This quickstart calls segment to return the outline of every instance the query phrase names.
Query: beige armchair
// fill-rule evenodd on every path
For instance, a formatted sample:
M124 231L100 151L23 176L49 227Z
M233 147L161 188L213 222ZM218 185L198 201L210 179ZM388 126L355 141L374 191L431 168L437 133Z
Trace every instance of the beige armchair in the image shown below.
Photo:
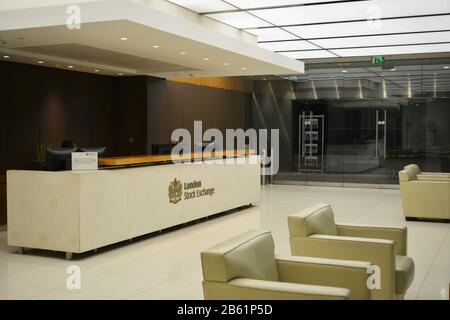
M201 256L204 280L203 287L205 299L235 299L239 300L280 299L284 300L293 299L371 299L371 291L367 285L368 274L367 269L372 265L368 262L354 261L346 261L305 257L275 256L274 251L274 241L269 231L259 231L255 230L240 235L202 252Z
M428 176L418 179L417 169L413 166L408 166L399 172L400 188L403 210L405 216L408 220L420 218L423 219L437 219L450 220L450 178L441 177L435 178Z
M299 213L288 217L291 251L292 255L311 256L326 258L352 260L369 261L380 268L381 282L381 288L373 290L372 299L399 299L403 298L414 277L414 261L407 256L407 227L390 227L335 224L334 215L330 205L324 204L319 204L308 208Z

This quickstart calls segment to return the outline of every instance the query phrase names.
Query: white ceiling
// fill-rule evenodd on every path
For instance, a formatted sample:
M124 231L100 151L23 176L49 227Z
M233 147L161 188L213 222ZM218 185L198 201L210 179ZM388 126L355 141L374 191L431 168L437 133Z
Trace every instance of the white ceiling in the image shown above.
M66 23L68 16L66 7L74 1L60 0L47 0L38 2L34 0L22 0L15 2L0 1L0 59L44 66L111 75L149 75L162 77L211 76L237 76L304 73L304 63L256 46L256 41L250 41L255 37L206 17L200 17L188 10L162 0L84 0L79 4L81 15L81 30L71 30L67 28Z
M203 15L256 35L260 46L295 59L306 59L352 57L362 57L376 55L388 55L450 52L450 0L346 0L340 1L318 0L168 0L171 2L192 10Z

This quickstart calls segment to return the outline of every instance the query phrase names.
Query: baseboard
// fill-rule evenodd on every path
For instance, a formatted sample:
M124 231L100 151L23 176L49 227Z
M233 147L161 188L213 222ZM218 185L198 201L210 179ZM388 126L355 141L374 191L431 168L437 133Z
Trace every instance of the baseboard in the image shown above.
M7 229L7 225L0 225L0 231L6 231Z
M381 184L359 183L353 183L333 182L311 181L306 181L284 180L277 180L272 183L274 185L287 185L310 186L330 187L347 188L357 188L380 189L388 189L399 190L399 185L392 184Z
M405 217L405 220L411 222L415 222L413 221L420 222L427 222L444 223L450 223L450 219L436 218L430 218L412 217Z

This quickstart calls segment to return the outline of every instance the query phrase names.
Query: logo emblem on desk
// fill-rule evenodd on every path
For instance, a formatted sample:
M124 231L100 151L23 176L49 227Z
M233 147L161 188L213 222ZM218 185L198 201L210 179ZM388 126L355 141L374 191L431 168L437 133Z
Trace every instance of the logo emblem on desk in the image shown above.
M169 197L170 203L174 203L175 204L181 201L182 195L182 183L178 180L175 177L174 181L171 182L168 189L169 193Z

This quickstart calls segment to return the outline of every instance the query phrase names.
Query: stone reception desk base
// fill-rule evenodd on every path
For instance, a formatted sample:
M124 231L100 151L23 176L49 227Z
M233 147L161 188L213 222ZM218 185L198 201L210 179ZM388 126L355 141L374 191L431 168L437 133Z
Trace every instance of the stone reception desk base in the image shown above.
M246 157L203 161L199 163L181 163L109 170L49 172L13 170L7 172L8 227L8 245L23 248L35 248L66 252L69 259L72 253L84 252L209 216L258 202L260 195L260 158L254 154Z

